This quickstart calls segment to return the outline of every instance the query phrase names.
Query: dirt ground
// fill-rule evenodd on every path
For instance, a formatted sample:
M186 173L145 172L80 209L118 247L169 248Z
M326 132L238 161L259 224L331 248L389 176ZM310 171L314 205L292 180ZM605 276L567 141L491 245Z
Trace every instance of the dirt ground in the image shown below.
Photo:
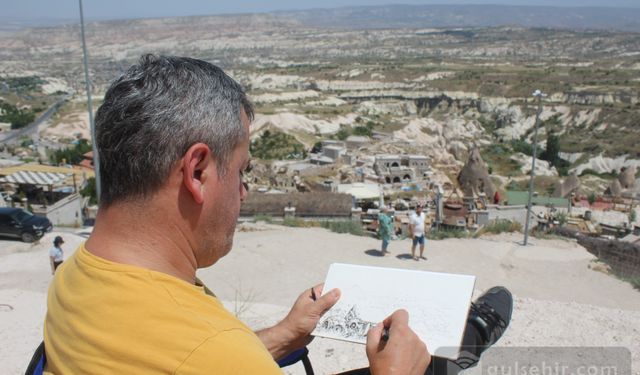
M302 291L324 280L330 264L336 262L469 274L477 276L475 296L494 285L504 285L514 293L515 307L511 325L491 353L501 347L625 347L631 351L634 374L640 374L640 292L612 276L593 269L594 257L574 242L562 240L533 240L533 246L523 247L517 244L522 235L503 235L473 239L455 239L427 242L426 260L415 261L409 258L410 244L409 240L393 241L390 246L391 256L381 257L378 252L379 240L334 233L318 228L288 228L258 223L240 225L236 234L234 248L229 255L210 268L199 271L199 277L213 290L229 309L254 328L260 328L276 322L284 316L293 302ZM46 291L51 278L47 252L56 233L50 233L38 243L31 245L9 240L0 240L0 338L5 344L0 352L0 374L23 374L31 354L42 338L42 324L46 310ZM327 374L367 365L364 346L319 338L309 345L311 361L317 374ZM65 256L69 256L86 235L60 233L65 239ZM284 370L288 374L304 374L302 364L296 364ZM466 372L480 372L478 368Z

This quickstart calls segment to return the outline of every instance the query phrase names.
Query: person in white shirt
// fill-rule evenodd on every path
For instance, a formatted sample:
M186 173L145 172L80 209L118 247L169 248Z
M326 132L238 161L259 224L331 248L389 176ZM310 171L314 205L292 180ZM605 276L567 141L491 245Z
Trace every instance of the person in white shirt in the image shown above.
M59 265L63 262L64 258L64 254L61 246L64 242L61 236L56 236L53 242L54 247L50 249L49 253L50 257L50 262L52 274L54 274Z
M424 254L425 240L425 215L422 204L419 204L416 209L415 213L411 215L410 222L410 230L412 241L411 253L414 260L418 261L419 259L415 254L417 244L420 244L420 258L427 259L422 255Z

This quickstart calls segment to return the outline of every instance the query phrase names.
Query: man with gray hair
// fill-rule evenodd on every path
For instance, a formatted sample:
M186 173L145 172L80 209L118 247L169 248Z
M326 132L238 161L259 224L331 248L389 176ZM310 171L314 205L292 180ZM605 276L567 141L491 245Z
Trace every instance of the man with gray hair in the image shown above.
M339 298L339 290L329 291L320 297L322 284L302 293L287 316L273 327L254 332L223 308L221 303L196 277L196 269L213 265L230 251L241 202L248 194L243 182L243 173L249 162L249 127L253 114L252 107L241 87L216 66L196 59L147 55L110 86L96 116L97 145L101 163L101 204L92 235L57 272L48 294L48 310L44 327L46 362L45 374L136 374L159 373L184 374L281 374L275 361L311 342L310 333L320 318ZM431 359L425 345L409 327L407 311L398 310L369 332L366 350L372 374L423 374ZM383 340L383 330L388 330L389 340Z

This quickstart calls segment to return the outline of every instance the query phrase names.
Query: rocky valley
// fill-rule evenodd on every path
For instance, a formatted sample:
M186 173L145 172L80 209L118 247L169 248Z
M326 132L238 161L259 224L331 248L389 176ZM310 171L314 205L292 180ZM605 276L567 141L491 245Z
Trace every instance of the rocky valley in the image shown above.
M423 154L429 157L432 167L453 181L473 148L479 147L496 184L504 189L510 183L523 185L531 168L529 164L537 106L531 93L538 88L547 94L542 103L538 157L546 150L546 140L554 137L558 142L557 159L537 162L542 186L558 183L560 177L574 172L585 177L586 191L600 191L621 168L640 165L640 34L634 32L590 29L528 28L517 26L463 27L419 27L415 24L382 28L312 22L303 13L284 13L92 22L87 25L87 39L94 98L98 104L109 82L142 54L149 53L195 56L220 65L245 86L255 104L257 114L252 137L258 137L265 131L286 133L307 150L326 139L343 140L352 135L368 137L362 156L383 153ZM23 29L0 38L0 80L6 81L0 90L3 101L23 107L36 107L35 97L65 93L73 95L40 136L62 144L73 140L75 133L87 137L79 29L78 25ZM13 87L7 80L18 77L38 77L43 83L29 90Z

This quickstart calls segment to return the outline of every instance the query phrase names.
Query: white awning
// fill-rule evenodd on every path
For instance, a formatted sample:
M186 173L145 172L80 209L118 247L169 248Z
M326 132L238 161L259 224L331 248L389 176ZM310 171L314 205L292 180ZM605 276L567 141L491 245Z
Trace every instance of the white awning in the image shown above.
M0 182L9 183L23 184L40 185L54 185L59 183L65 180L70 174L56 173L43 172L25 171L19 171L11 174L2 178L0 178Z
M382 191L378 184L352 183L354 184L339 184L337 187L337 192L342 193L350 194L357 199L376 199L380 198Z

